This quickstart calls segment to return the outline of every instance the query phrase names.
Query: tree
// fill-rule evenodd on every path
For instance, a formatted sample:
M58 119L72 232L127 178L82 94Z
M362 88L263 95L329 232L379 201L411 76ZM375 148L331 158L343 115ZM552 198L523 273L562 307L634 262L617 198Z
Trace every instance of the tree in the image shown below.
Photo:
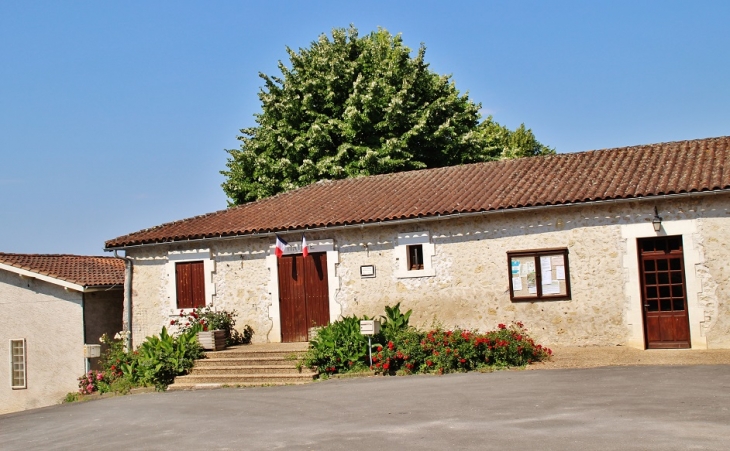
M257 126L240 130L240 149L226 150L230 155L222 187L233 205L260 199L325 179L337 179L532 155L554 153L553 149L543 146L524 125L513 132L493 121L491 116L480 123L479 104L460 94L450 76L439 75L430 70L424 59L426 46L421 45L415 58L400 37L380 28L361 39L353 25L348 29L333 29L331 40L324 34L308 48L295 51L287 47L290 67L279 61L280 77L259 74L266 84L259 93L263 112L255 115Z

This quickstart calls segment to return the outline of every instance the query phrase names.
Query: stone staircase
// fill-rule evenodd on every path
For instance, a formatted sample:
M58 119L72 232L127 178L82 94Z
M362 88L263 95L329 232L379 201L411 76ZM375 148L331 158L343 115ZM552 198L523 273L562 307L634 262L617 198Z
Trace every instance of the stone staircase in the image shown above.
M206 352L206 358L197 360L190 374L176 378L173 384L169 386L168 390L187 390L230 386L235 387L303 384L313 381L316 373L306 368L297 369L297 363L300 357L306 352L308 343L273 343L233 346L221 351L212 351Z

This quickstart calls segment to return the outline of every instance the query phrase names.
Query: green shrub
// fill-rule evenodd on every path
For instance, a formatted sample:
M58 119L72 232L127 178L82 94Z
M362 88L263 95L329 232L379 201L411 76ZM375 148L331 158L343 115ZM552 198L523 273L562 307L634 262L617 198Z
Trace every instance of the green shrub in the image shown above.
M321 374L329 374L349 371L353 369L367 368L366 360L368 353L368 338L360 333L360 320L369 318L361 318L354 316L345 317L319 329L316 337L310 341L310 348L303 359L306 366L314 368Z
M391 340L398 334L408 329L409 327L409 319L413 310L409 310L405 313L400 312L400 302L392 307L386 306L385 309L386 315L381 317L381 332L382 338L386 341Z
M154 385L158 390L163 390L173 381L176 376L186 374L193 366L194 360L203 357L203 351L196 338L197 331L193 329L175 336L170 335L163 326L160 336L150 336L139 346L135 367L131 368L131 373L136 375L136 380L146 386Z
M413 329L407 329L396 334L383 345L379 345L373 357L373 368L376 372L385 374L434 373L440 374L454 372L461 372L489 368L519 367L549 358L552 351L537 344L528 336L523 324L518 322L508 327L501 323L497 330L484 333L463 329L445 330L441 327L436 327L426 333Z
M112 340L105 334L100 340L109 346L100 361L102 370L89 372L79 378L79 393L83 394L112 392L123 394L138 386L153 386L160 390L165 389L177 376L185 374L193 367L195 360L203 357L203 351L197 340L197 328L190 328L186 331L175 336L169 334L164 326L159 336L147 337L137 350L131 351L126 350L123 335L117 334Z

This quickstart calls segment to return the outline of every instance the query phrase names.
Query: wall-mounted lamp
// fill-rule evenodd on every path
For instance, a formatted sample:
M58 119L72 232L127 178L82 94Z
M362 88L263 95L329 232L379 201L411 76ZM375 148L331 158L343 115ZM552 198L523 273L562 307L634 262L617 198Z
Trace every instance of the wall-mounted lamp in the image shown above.
M655 231L655 232L659 232L661 229L662 217L658 215L658 211L656 205L654 209L655 211L655 215L653 219L652 220L652 224Z

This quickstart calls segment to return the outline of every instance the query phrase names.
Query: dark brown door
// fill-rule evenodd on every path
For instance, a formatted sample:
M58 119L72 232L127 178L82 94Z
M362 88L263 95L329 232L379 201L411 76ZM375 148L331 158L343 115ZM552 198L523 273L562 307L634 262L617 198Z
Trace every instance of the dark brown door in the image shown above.
M686 289L684 270L682 242L681 236L673 237L638 239L641 280L642 299L646 347L650 349L673 348L690 348L689 320L687 312Z
M315 326L327 325L329 321L329 309L327 268L326 253L313 253L305 258L301 255L285 255L278 259L279 294L282 338L282 342L300 342L308 340L308 328Z

